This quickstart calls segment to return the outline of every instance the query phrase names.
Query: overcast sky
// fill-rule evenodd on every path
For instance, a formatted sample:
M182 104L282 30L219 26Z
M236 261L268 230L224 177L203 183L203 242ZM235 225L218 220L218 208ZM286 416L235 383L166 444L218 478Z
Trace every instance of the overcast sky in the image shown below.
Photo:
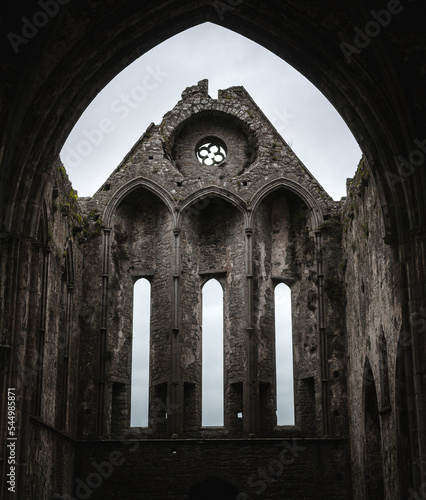
M242 84L297 155L332 197L338 199L345 195L346 178L354 175L361 153L355 140L340 116L322 94L300 74L285 62L264 48L233 32L206 22L162 43L130 65L102 90L83 114L64 145L61 156L74 187L80 196L93 196L152 122L159 124L164 114L178 102L184 89L205 78L209 79L209 95L217 99L217 90Z
M298 156L333 199L338 200L345 195L346 178L353 177L361 155L359 148L348 128L333 107L314 86L288 64L264 48L237 34L207 22L173 37L159 45L130 65L102 90L83 114L64 145L61 157L74 187L80 196L93 196L152 122L159 125L164 114L173 108L180 98L183 90L205 78L209 79L209 95L216 99L218 90L238 85L244 86L258 105ZM139 406L133 408L133 425L143 425L144 402L147 396L140 387L147 382L146 362L141 351L133 356L139 366L138 373L134 372L135 392L140 394L139 398L133 397L133 404L140 400ZM281 386L282 394L278 403L292 410L292 385ZM146 326L142 327L143 318L135 321L134 335L146 336ZM291 327L289 318L282 320L282 332L288 331ZM282 409L280 418L288 423L291 415ZM281 366L291 366L291 358L285 358ZM144 301L142 293L135 301L140 304Z

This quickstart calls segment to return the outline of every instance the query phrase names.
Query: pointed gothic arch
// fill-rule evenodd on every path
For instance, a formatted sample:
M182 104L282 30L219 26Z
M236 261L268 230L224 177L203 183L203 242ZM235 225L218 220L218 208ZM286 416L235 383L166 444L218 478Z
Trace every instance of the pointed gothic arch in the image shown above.
M363 386L364 434L365 432L364 451L364 457L365 494L367 499L376 500L381 500L385 498L384 487L383 458L382 460L382 442L380 418L378 400L374 375L368 358L366 358L364 367Z

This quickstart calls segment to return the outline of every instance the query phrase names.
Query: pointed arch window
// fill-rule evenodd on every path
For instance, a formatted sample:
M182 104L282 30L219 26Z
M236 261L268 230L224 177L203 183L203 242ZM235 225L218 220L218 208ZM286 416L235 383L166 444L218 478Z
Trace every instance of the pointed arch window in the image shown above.
M285 283L279 283L275 288L274 294L275 316L275 341L276 363L276 388L277 410L277 425L295 425L294 416L295 412L294 403L293 360L293 354L291 297L291 290Z
M224 381L223 328L223 289L219 282L215 279L211 279L203 286L202 293L202 426L224 426Z
M131 427L148 427L149 413L149 400L150 334L151 300L151 284L147 279L142 278L135 282L133 292L133 324L132 347L132 366L131 389Z

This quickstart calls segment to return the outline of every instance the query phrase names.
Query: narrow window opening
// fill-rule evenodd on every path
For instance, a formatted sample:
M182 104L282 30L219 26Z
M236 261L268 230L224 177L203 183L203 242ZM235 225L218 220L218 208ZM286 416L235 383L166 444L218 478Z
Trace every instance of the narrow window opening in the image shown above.
M275 320L276 354L276 387L277 409L277 425L294 425L294 404L293 359L292 325L291 316L291 291L289 287L282 282L276 286L274 295L275 303Z
M217 280L212 279L204 285L202 292L202 426L224 426L224 402L223 353L223 291L221 286Z
M133 306L132 365L131 390L131 427L148 427L149 407L149 369L150 335L151 297L151 286L148 280L142 279L137 280L134 286Z

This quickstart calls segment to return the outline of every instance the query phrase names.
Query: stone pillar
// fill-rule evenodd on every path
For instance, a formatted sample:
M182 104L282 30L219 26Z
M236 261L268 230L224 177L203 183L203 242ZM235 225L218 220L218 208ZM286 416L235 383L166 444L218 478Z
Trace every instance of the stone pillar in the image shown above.
M321 388L322 405L323 425L323 433L326 437L330 433L329 406L328 370L327 340L326 335L325 303L324 302L324 280L322 256L322 238L321 231L316 231L315 236L317 267L318 305L319 339L320 353L320 366Z
M184 409L183 404L184 400L182 375L181 370L181 358L180 337L181 333L180 290L181 257L180 244L180 228L175 228L173 232L175 237L173 250L174 254L173 263L173 278L172 319L171 346L171 375L169 385L169 393L167 406L168 420L168 432L173 437L181 436L183 431L183 417Z
M243 416L244 420L243 429L245 435L257 435L259 427L259 387L257 357L257 333L254 328L253 321L254 308L253 303L253 265L252 252L253 242L252 237L253 231L250 227L246 229L246 268L247 290L247 321L246 325L247 339L246 343L247 349L247 368L243 394Z
M100 330L99 334L98 389L97 411L96 426L96 435L100 437L104 436L104 416L105 394L105 354L107 342L108 299L109 268L110 252L110 243L111 229L105 227L103 237L102 276L101 305Z

